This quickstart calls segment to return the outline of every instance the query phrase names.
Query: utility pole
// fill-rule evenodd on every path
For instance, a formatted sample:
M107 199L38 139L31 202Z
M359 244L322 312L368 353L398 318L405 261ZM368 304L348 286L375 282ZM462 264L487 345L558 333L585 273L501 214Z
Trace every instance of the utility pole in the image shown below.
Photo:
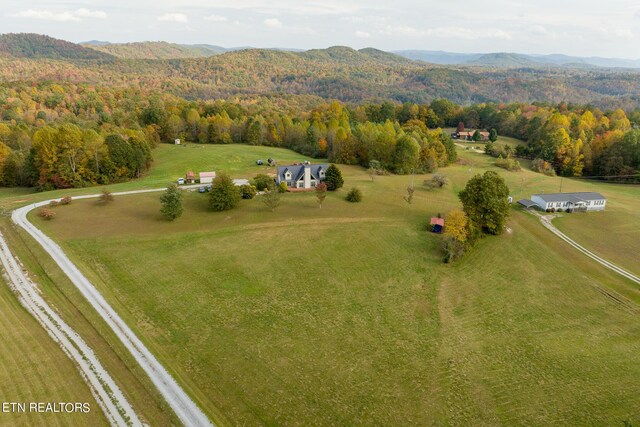
M563 177L561 177L560 186L560 191L558 192L562 193Z

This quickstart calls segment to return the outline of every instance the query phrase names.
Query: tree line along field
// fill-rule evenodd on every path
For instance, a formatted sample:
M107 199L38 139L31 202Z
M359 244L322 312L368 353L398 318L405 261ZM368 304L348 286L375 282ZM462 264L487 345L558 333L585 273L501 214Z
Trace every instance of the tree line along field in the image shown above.
M414 202L409 206L403 199L411 176L379 176L372 180L360 166L342 166L346 188L329 195L319 210L313 194L286 194L276 212L270 212L258 199L242 201L238 209L220 213L209 212L207 196L193 192L185 193L185 214L173 223L162 220L158 194L119 197L107 207L88 200L57 208L57 219L46 223L33 215L31 220L57 240L208 415L218 424L357 425L384 424L616 424L640 421L640 370L635 359L640 349L639 288L589 260L545 230L533 216L513 208L508 234L484 239L458 264L443 265L438 236L425 232L429 217L460 206L456 195L473 174L498 169L517 199L542 191L557 191L561 180L530 172L505 172L494 167L492 158L459 150L460 164L439 170L451 180L444 190L426 191L420 184L429 175L417 175ZM623 218L638 207L637 188L564 179L563 191L601 191L610 199L606 212L563 218L568 223L590 216ZM256 167L248 162L263 155L255 146L204 146L201 162L233 167L235 157L237 175L251 176ZM166 160L178 164L189 148L166 147ZM364 193L363 203L350 204L342 198L353 185ZM159 160L157 170L165 170L169 181L174 171Z

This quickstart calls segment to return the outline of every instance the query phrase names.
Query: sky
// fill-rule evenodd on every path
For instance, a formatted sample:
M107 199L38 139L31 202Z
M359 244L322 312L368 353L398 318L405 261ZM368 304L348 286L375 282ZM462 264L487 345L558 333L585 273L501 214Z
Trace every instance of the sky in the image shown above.
M2 0L0 33L17 32L34 32L74 42L97 40L114 42L161 41L189 44L210 44L224 46L280 47L306 49L343 45L355 48L372 47L388 51L414 49L472 53L507 52L550 54L561 53L578 56L595 56L639 59L640 55L640 3L636 0L581 1L551 0L450 0L446 1L378 0L101 0L76 1L72 0Z

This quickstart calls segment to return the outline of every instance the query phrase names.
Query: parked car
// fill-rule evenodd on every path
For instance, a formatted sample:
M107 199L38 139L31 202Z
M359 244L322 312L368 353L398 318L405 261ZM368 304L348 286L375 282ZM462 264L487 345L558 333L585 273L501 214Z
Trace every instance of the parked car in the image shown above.
M211 191L212 187L212 185L207 185L206 187L206 191L209 192Z
M198 189L199 194L200 193L204 193L206 192L206 188L204 186L200 186Z
M183 178L178 178L177 180L177 184L180 185L184 185L185 183L185 179Z
M256 164L259 165L263 165L263 160L260 159L256 161Z

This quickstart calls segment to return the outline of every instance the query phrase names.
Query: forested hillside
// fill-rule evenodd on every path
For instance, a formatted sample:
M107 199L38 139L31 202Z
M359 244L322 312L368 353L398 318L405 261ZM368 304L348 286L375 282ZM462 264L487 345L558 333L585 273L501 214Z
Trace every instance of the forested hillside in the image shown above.
M83 60L110 59L111 55L89 49L76 44L43 35L33 34L0 34L0 56L3 55L21 58L31 58L36 59L41 58L58 59Z
M144 42L113 44L87 44L82 46L120 58L131 59L173 59L194 58L207 57L223 53L227 50L223 48L213 46L197 45L183 45L159 41L153 42Z
M396 173L406 173L413 168L429 173L456 160L455 150L451 138L439 129L463 124L470 128L496 129L499 133L528 141L528 145L511 150L506 147L494 147L505 156L528 157L542 162L541 172L551 172L569 176L594 175L635 181L640 167L640 131L633 127L640 125L640 110L635 110L628 115L621 109L605 112L597 108L565 104L505 104L485 103L462 107L445 99L437 99L428 104L382 102L347 104L311 96L249 96L223 101L190 101L156 90L44 82L37 84L6 84L0 87L0 103L3 107L0 125L0 183L7 185L29 185L47 188L101 184L137 177L151 165L153 146L179 138L186 142L219 144L240 143L286 147L310 156L327 157L332 161L384 169Z
M344 47L298 53L267 50L245 50L202 59L177 60L51 59L0 58L0 184L35 186L43 189L111 183L143 175L152 163L152 149L158 144L179 138L187 142L220 144L239 143L285 147L310 156L327 157L332 161L407 173L413 168L427 173L455 161L456 153L450 137L439 129L461 125L471 128L495 129L499 134L516 137L529 142L514 151L507 147L492 147L488 151L505 156L530 157L541 172L572 176L593 175L616 180L637 180L640 164L640 111L638 107L638 76L631 73L596 74L584 71L553 77L541 69L483 72L426 66L373 49L358 51ZM580 99L590 99L596 93L607 93L610 97L590 104L580 104ZM540 99L544 102L484 102L489 99L507 100L515 98ZM48 41L32 51L43 53L59 44ZM72 48L63 42L58 54L72 55ZM11 44L11 53L25 42Z

